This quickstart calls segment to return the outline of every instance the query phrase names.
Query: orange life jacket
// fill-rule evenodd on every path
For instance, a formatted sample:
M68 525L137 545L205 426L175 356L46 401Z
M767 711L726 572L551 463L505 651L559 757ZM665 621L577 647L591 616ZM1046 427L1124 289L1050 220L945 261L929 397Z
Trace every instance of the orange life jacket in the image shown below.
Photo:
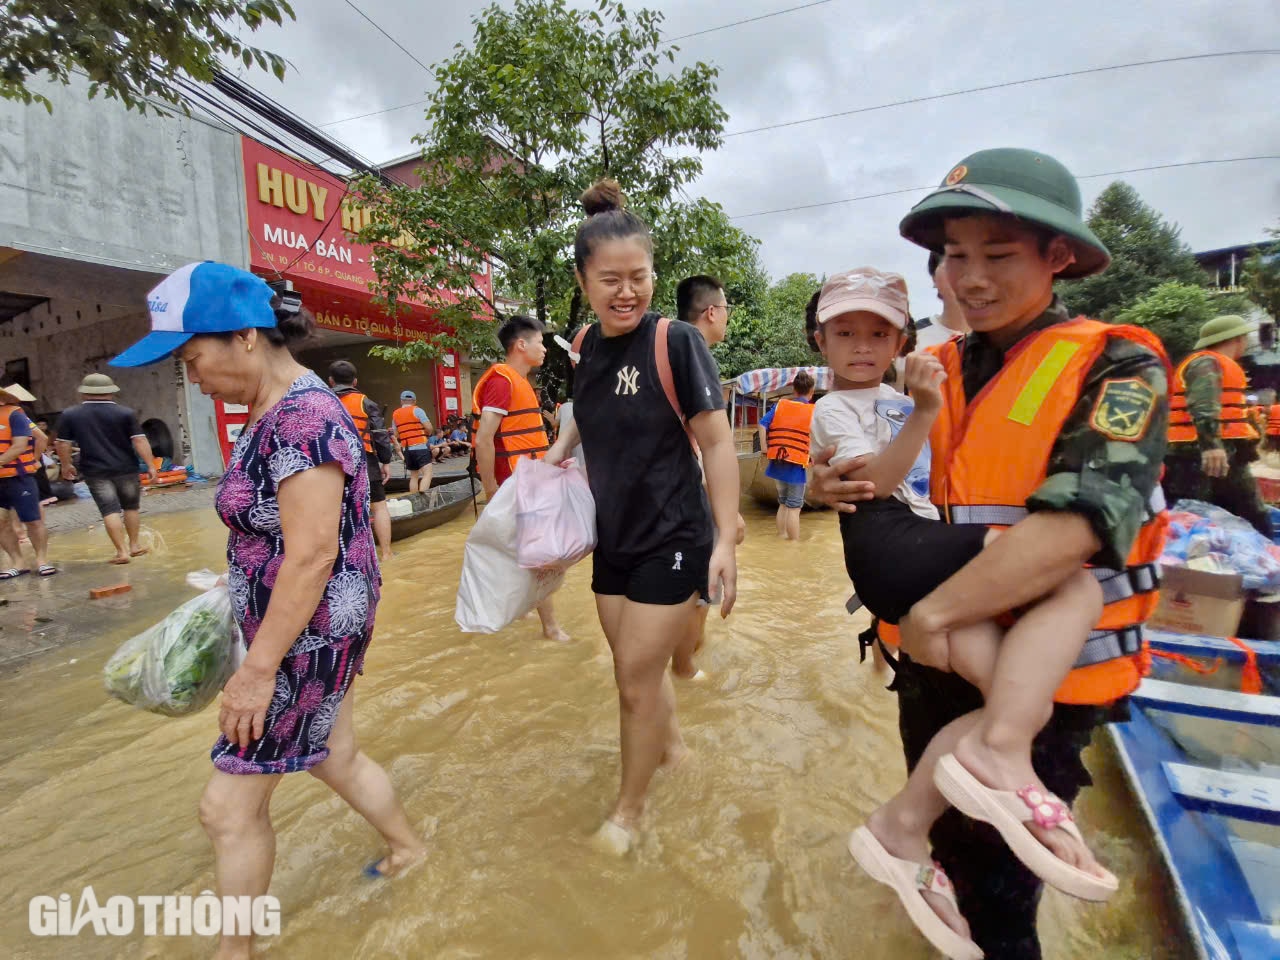
M495 436L495 457L504 457L513 460L524 457L542 459L550 445L536 392L525 376L503 362L491 367L478 381L473 392L473 418L477 426L482 412L480 401L482 389L492 377L499 376L507 380L511 388L510 408L501 421Z
M38 466L34 452L36 439L31 435L26 449L18 458L0 466L0 479L33 474ZM11 434L10 417L14 412L21 412L21 408L15 405L0 405L0 454L6 453L13 444L14 439Z
M393 422L395 426L399 444L405 448L424 445L428 444L428 435L425 427L417 418L414 413L415 405L397 407L393 412Z
M1234 360L1212 350L1201 350L1190 354L1178 367L1174 376L1170 406L1169 443L1193 443L1197 441L1195 426L1187 406L1185 373L1191 363L1205 357L1212 357L1218 364L1222 374L1220 424L1220 439L1259 440L1259 434L1249 419L1245 395L1248 384L1245 372Z
M1280 403L1270 405L1267 412L1266 432L1268 436L1275 437L1280 437Z
M945 366L944 404L931 432L931 497L949 523L976 523L997 528L1009 527L1029 515L1025 503L1046 478L1050 454L1064 423L1079 401L1087 375L1111 337L1123 337L1149 349L1167 363L1162 346L1153 335L1139 328L1078 319L1031 334L1007 352L1001 372L968 404L964 392L959 340L929 348ZM1103 588L1104 610L1074 667L1054 696L1059 703L1103 704L1112 702L1134 691L1150 665L1142 628L1158 601L1158 564L1169 519L1158 486L1123 570L1090 567ZM1141 434L1144 422L1117 421L1117 429ZM898 631L881 626L881 638L893 643Z
M365 410L365 395L358 392L352 391L341 394L340 400L354 422L367 454L373 454L374 450L369 423L369 418Z
M780 460L802 467L807 467L810 460L810 429L815 408L813 404L798 400L784 399L777 403L767 434L767 458L772 461Z

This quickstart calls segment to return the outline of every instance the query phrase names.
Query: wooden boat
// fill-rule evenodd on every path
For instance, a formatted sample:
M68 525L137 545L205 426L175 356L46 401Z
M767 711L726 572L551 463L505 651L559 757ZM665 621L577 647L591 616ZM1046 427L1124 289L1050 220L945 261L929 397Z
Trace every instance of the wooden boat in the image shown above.
M1152 673L1131 699L1131 720L1108 727L1108 734L1171 879L1188 940L1199 960L1274 960L1280 956L1280 763L1280 650L1280 642L1245 641L1263 679L1264 694L1238 693L1235 667L1245 664L1246 652L1226 639L1180 635L1151 630L1147 632L1153 650L1226 664L1226 669L1201 677L1157 655Z
M437 527L454 519L466 510L474 501L478 484L473 487L472 479L464 478L433 487L426 493L407 494L388 499L412 504L412 513L404 516L392 516L392 542L397 541Z
M777 488L775 482L766 476L767 460L760 450L756 424L767 403L790 393L790 385L800 371L805 370L813 376L819 393L830 389L832 381L830 369L823 367L796 367L792 368L764 368L748 372L722 385L726 391L730 417L737 443L741 492L766 508L777 509ZM807 509L826 509L825 505L806 492L805 505Z

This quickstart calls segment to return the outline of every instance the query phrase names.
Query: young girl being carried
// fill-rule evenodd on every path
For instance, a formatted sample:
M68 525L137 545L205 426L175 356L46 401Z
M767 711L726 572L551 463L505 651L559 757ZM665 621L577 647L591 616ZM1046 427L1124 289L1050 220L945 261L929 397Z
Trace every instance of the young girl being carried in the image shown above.
M846 567L861 601L882 621L895 625L913 606L968 563L999 534L983 526L944 524L930 499L928 435L942 407L943 366L931 353L913 353L905 358L906 398L881 382L884 375L904 346L909 319L907 286L901 275L861 268L832 276L824 285L817 304L817 343L833 372L835 389L817 402L812 427L813 449L835 448L834 461L864 458L855 479L874 481L877 498L840 517ZM875 879L894 887L914 923L935 947L951 958L980 958L983 952L972 941L945 874L930 862L928 831L950 805L937 784L958 795L948 780L973 778L966 768L999 769L1024 786L1016 795L1035 810L1037 824L1075 830L1065 806L1044 787L1032 767L1031 743L1053 713L1053 695L1074 664L1103 608L1102 589L1088 570L1081 570L1027 609L1007 629L991 620L953 631L948 636L950 668L979 688L990 707L952 723L934 738L903 789L851 835L849 847L857 862ZM1118 886L1110 873L1093 874L1061 860L1027 833L1029 843L1010 847L1043 880L1085 899L1106 899ZM1011 678L1008 666L1017 662L1019 674ZM993 700L993 682L1005 686Z

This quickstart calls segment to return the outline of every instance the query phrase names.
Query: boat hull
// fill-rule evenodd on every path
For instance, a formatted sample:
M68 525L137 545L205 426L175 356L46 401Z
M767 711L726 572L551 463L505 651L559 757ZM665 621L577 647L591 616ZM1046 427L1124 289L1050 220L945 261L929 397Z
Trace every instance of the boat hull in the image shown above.
M396 499L411 500L415 511L410 515L391 518L392 541L395 542L442 525L458 517L472 504L475 494L471 480L463 479L445 483L439 486L433 486L430 492L425 494L410 494Z

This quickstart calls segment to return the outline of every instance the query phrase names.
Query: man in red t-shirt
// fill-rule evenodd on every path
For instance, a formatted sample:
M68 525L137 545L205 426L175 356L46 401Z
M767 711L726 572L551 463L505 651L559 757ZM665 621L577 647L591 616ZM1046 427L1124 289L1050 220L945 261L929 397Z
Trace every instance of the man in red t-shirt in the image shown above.
M491 499L500 485L512 475L516 461L521 457L541 457L548 448L548 438L541 429L542 419L536 396L527 379L532 370L541 366L546 355L543 324L532 317L514 316L503 323L498 332L498 338L506 354L505 362L487 372L473 397L473 415L478 417L474 440L476 467L487 499ZM545 637L566 643L570 638L557 622L550 596L537 607Z

